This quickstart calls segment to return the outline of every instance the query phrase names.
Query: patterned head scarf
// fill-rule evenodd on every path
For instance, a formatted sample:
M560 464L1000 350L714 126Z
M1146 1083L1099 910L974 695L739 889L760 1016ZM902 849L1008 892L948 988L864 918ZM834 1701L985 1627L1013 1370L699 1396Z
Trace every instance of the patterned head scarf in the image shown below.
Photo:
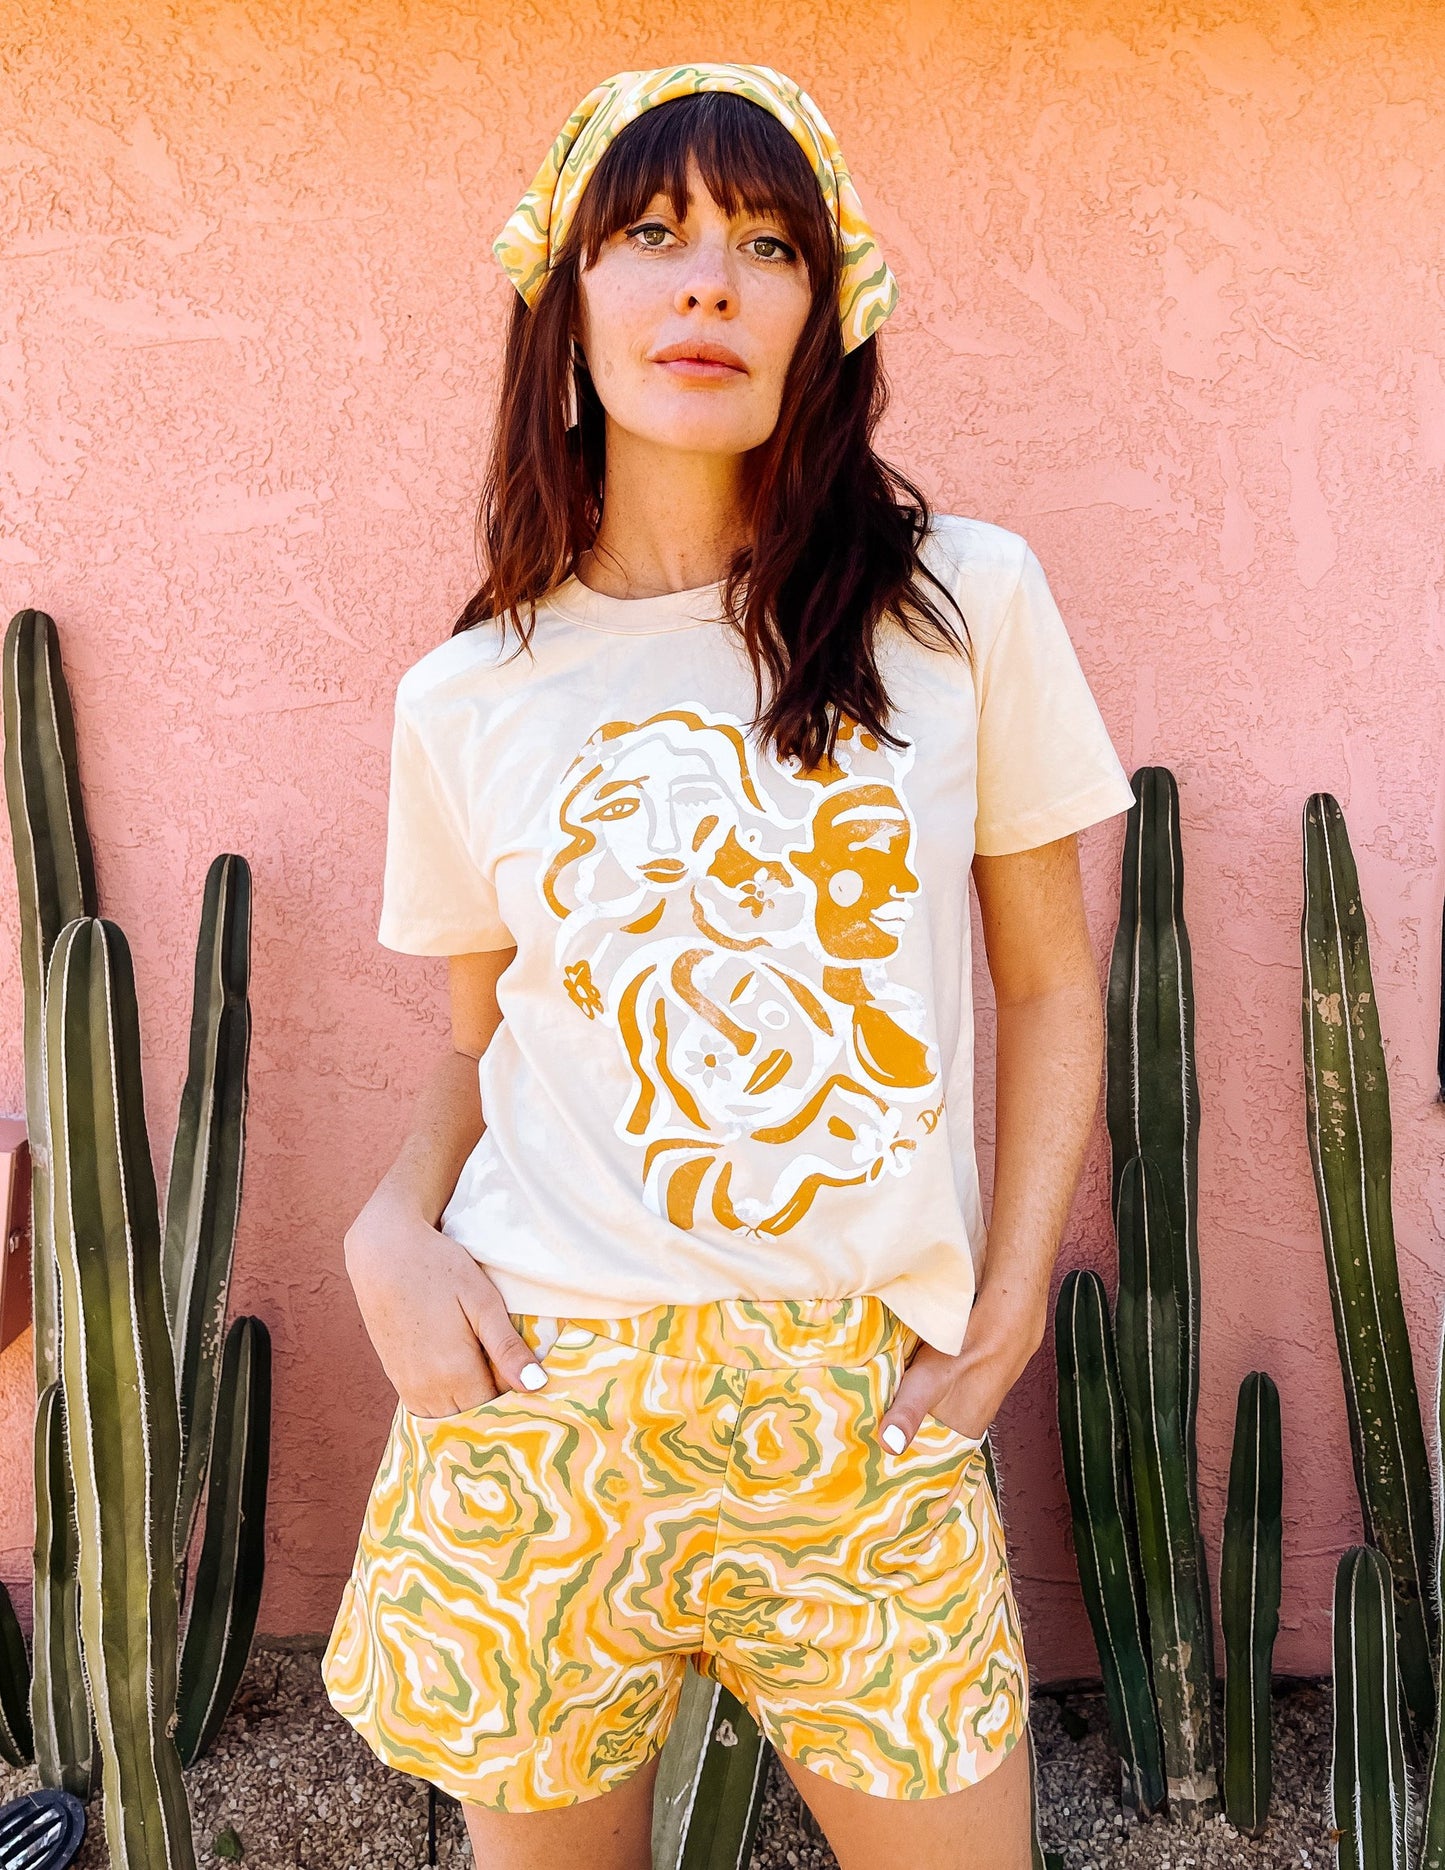
M806 153L840 234L843 259L839 306L845 354L872 334L896 306L899 290L869 225L839 145L816 104L794 82L767 66L724 63L706 63L618 73L589 91L569 116L533 181L492 246L494 254L529 306L533 304L564 240L590 174L613 138L643 111L677 97L712 90L733 92L768 110L782 122Z

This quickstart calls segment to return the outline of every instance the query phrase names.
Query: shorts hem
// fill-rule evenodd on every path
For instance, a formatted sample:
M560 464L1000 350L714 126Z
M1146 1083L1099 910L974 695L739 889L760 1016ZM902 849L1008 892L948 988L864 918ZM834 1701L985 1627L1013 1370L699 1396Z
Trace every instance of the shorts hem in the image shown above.
M662 1742L619 1773L608 1783L573 1790L572 1796L553 1799L545 1803L500 1804L479 1795L475 1781L439 1765L426 1766L413 1760L403 1761L392 1754L383 1736L349 1722L379 1762L390 1769L435 1787L462 1804L474 1804L496 1812L521 1813L557 1810L592 1801L620 1788L662 1751Z
M775 1738L765 1725L762 1731L775 1752L795 1765L848 1791L853 1791L894 1804L909 1804L935 1798L947 1797L981 1783L1009 1757L1028 1732L1028 1721L1019 1724L1000 1748L991 1751L984 1756L981 1769L972 1778L938 1791L913 1794L882 1791L837 1777L827 1769L828 1760L837 1756L818 1755L813 1759L805 1759L792 1753Z

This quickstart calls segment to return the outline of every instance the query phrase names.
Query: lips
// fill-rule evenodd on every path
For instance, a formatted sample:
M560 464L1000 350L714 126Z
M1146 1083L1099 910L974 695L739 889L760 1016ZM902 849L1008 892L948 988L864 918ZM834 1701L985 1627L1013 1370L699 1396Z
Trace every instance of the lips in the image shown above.
M677 365L717 374L724 371L745 374L746 366L742 358L728 347L711 341L694 340L676 343L663 348L654 355L652 361L664 365Z

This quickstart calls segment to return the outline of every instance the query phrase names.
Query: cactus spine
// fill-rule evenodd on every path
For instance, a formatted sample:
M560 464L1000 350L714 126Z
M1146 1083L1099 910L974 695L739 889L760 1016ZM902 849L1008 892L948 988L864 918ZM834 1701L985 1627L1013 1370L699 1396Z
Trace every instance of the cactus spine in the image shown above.
M1342 1556L1337 1571L1334 1604L1334 1735L1331 1791L1339 1870L1406 1870L1409 1791L1400 1718L1401 1688L1398 1666L1394 1595L1389 1567L1380 1552L1370 1547L1353 1547Z
M1272 1784L1271 1737L1271 1682L1273 1649L1279 1621L1282 1545L1282 1448L1278 1389L1267 1374L1253 1371L1243 1380L1238 1398L1221 1559L1221 1617L1226 1653L1223 1784L1226 1815L1238 1830L1254 1837L1262 1834L1267 1820Z
M52 1234L44 1030L45 977L48 961L59 930L72 918L96 913L94 860L78 781L73 717L53 621L43 612L23 609L10 620L3 646L5 785L16 872L24 1011L25 1100L32 1175L32 1316L37 1398L60 1383L58 1272ZM33 1750L42 1786L68 1790L85 1801L91 1790L94 1741L79 1663L80 1644L74 1543L68 1532L76 1514L63 1423L51 1424L46 1407L38 1403L34 1426L37 1534L34 1552L33 1650L28 1683Z
M66 925L51 952L46 1009L47 1078L53 1151L54 1232L61 1287L61 1347L68 1444L79 1516L80 1602L84 1657L101 1744L107 1841L115 1870L160 1866L194 1870L195 1859L180 1759L174 1739L178 1610L172 1534L181 1455L174 1372L160 1277L160 1221L145 1125L133 973L126 939L115 924L88 917Z
M1419 1399L1400 1289L1391 1208L1391 1124L1388 1085L1358 877L1342 812L1331 794L1315 793L1304 808L1303 1002L1302 1008L1308 1130L1365 1540L1385 1554L1392 1576L1400 1644L1399 1667L1411 1733L1422 1746L1435 1721L1433 1657L1438 1644L1437 1612L1424 1586L1434 1558L1433 1500Z
M1142 1584L1138 1567L1129 1476L1129 1442L1106 1294L1096 1272L1070 1272L1061 1284L1055 1317L1059 1422L1064 1471L1071 1507L1073 1541L1081 1587L1095 1639L1112 1730L1121 1755L1123 1800L1142 1815L1159 1810L1166 1794L1158 1719L1151 1680Z

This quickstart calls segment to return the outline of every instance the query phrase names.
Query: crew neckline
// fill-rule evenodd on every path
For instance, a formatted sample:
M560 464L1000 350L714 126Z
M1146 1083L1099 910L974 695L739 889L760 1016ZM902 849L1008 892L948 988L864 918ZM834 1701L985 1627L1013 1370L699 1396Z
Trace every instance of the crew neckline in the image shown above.
M584 584L574 572L545 599L548 605L564 618L588 628L616 634L636 635L666 633L725 621L723 597L725 578L682 591L661 593L649 597L625 599L601 593Z

